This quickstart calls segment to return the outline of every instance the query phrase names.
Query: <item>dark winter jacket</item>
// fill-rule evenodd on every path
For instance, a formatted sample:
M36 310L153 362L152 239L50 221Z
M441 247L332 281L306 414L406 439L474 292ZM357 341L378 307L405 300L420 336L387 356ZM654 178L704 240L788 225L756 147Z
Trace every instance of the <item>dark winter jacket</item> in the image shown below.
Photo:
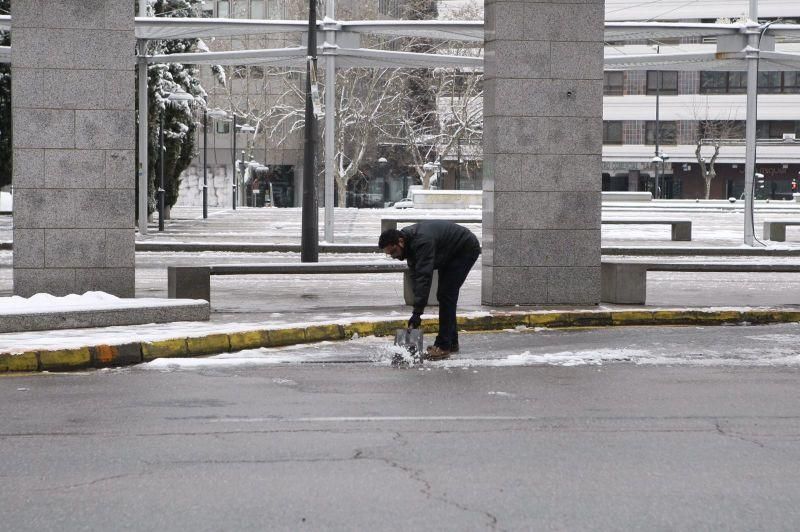
M422 313L427 303L431 287L433 271L439 269L455 257L467 256L476 257L480 254L480 245L478 239L472 232L465 228L449 221L433 220L418 223L401 229L405 240L405 248L406 258L413 281L414 291L414 310Z

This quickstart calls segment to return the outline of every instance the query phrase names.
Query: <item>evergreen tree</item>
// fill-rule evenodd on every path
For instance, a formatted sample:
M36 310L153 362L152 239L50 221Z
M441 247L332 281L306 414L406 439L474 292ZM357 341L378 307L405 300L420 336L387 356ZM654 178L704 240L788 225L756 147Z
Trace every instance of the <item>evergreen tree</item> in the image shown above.
M196 66L169 63L148 66L148 132L148 213L156 210L156 192L158 188L159 125L163 114L164 126L164 152L165 204L172 207L177 201L181 174L189 165L196 154L195 133L197 125L196 117L205 108L207 95L199 80L199 70ZM202 4L202 0L157 0L151 3L151 16L166 17L196 17L199 13L198 7ZM197 51L198 39L155 41L149 43L148 54L183 53ZM166 97L180 89L194 96L195 102L169 102ZM138 1L134 0L134 7L138 9Z

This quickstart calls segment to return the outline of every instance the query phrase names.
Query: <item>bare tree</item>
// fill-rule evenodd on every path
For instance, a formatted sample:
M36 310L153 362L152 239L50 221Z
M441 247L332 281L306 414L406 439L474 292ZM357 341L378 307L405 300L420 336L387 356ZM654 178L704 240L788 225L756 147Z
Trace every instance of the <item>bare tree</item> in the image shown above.
M732 120L700 120L698 125L695 154L705 182L705 200L710 198L711 183L716 176L715 163L720 153L721 146L735 139L741 139L743 134L743 128L740 122ZM709 155L703 153L703 147L711 148L713 152Z
M483 75L481 70L458 68L439 68L423 73L416 71L411 75L424 76L431 97L424 99L416 98L405 106L406 114L402 116L398 132L399 140L408 146L412 165L424 187L428 189L434 171L424 165L434 157L440 161L456 150L463 141L472 146L480 145L483 125ZM467 57L481 57L483 45L473 45L458 41L445 41L430 47L429 52L441 51L450 55L459 55ZM459 20L483 20L483 5L471 0L455 9L440 14L440 19ZM436 102L434 106L425 105L430 101Z

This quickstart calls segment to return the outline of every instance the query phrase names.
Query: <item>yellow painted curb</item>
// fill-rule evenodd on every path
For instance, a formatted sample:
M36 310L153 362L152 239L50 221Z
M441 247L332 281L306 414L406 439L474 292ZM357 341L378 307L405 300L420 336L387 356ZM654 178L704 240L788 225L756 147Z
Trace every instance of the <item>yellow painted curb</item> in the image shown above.
M572 324L572 314L565 312L551 312L553 313L529 314L527 318L527 324L531 327L566 327Z
M710 325L729 323L738 323L743 321L742 313L738 311L716 311L712 312L698 311L693 312L694 323L701 324L712 324ZM664 323L669 324L669 322L665 317L660 317L656 311L656 317L660 323Z
M201 337L187 337L187 349L190 356L210 355L230 351L230 342L227 334L214 334Z
M58 350L39 351L40 370L65 370L85 368L90 366L91 362L91 355L89 347L81 347L83 348Z
M143 342L141 345L142 357L143 361L150 361L158 358L185 357L188 353L186 339L182 338L179 339L172 339L149 342Z
M597 312L577 312L571 313L571 326L580 327L604 327L612 325L612 312L599 311Z
M256 349L261 347L265 347L269 345L269 336L267 331L261 330L234 333L228 334L231 351L238 351L248 349Z
M800 320L800 312L794 311L763 311L758 310L754 311L746 311L742 313L742 321L758 324L795 322Z
M292 328L290 329L278 329L269 331L269 346L282 346L303 343L306 341L305 330L304 328Z
M307 342L312 342L330 340L340 340L345 338L343 328L335 324L333 325L316 325L305 327L306 339Z
M380 322L375 323L373 335L377 336L394 336L397 329L402 329L407 328L408 324L406 319L402 320L396 320ZM423 320L422 327L425 332L433 332L437 330L431 323L438 323L438 321L434 322L430 320Z
M613 311L611 317L612 325L616 326L625 325L647 325L656 324L653 311Z
M356 322L348 324L342 326L345 339L353 338L356 334L360 337L369 336L374 335L375 327L375 322Z
M494 314L496 315L457 318L457 324L460 329L469 331L492 330L514 329L519 326L528 326L528 316L525 314Z
M36 352L24 352L19 354L3 353L0 354L0 372L15 372L36 371L38 368L38 360Z

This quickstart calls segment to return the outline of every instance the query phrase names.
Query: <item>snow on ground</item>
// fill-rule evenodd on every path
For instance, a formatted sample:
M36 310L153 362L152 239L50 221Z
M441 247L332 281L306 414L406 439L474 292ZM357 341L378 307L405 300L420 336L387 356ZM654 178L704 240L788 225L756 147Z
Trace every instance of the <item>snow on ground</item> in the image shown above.
M164 307L181 305L189 301L202 302L197 300L150 298L120 298L104 292L90 291L81 295L75 294L59 297L48 294L40 293L27 298L16 296L0 297L0 315L38 314L45 313L84 311L129 309L149 307Z
M680 365L713 367L734 366L777 366L800 367L800 349L798 345L800 323L767 326L691 327L635 327L610 331L601 329L578 331L562 331L543 329L520 329L496 333L464 333L461 340L463 351L444 361L426 362L421 366L410 368L421 370L439 369L444 370L528 366L575 366L623 363L647 366ZM180 370L231 369L309 363L361 363L388 367L394 355L403 350L393 345L390 338L365 337L341 342L325 342L280 348L263 348L224 354L207 358L159 359L137 366L141 370L175 371ZM426 345L430 344L432 337L426 337Z

